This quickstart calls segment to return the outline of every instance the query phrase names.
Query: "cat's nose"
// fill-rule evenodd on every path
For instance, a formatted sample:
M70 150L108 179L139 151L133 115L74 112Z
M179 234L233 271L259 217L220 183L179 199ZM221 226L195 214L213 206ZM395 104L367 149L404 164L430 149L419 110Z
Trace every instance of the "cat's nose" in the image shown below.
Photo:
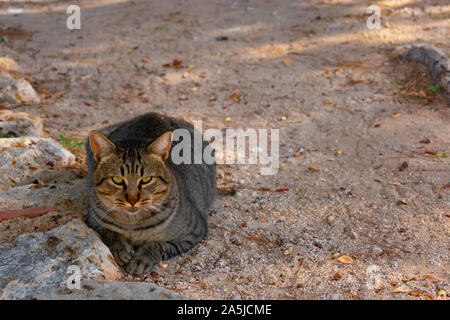
M132 205L133 206L138 202L139 196L140 195L130 194L126 194L126 201Z

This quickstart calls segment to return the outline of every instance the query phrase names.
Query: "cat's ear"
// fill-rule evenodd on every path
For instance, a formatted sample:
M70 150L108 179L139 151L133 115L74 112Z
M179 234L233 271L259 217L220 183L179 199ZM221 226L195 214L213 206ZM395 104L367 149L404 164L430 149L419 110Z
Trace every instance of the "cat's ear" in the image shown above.
M107 138L102 134L96 131L91 131L89 135L89 143L95 159L97 161L101 158L115 151L116 149L115 145Z
M167 131L169 132L166 132L157 139L149 146L148 145L147 151L148 153L152 153L160 156L165 160L167 160L172 142L172 131Z

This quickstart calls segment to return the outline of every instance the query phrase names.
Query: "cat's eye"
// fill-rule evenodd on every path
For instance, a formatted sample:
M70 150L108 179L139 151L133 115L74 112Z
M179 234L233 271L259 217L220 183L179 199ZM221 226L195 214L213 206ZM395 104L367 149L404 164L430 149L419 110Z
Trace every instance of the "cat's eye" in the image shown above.
M114 176L113 178L112 176L112 181L116 184L120 185L124 183L124 182L123 178L118 176Z
M146 184L150 182L152 179L152 177L147 177L149 176L142 178L141 182L142 184Z

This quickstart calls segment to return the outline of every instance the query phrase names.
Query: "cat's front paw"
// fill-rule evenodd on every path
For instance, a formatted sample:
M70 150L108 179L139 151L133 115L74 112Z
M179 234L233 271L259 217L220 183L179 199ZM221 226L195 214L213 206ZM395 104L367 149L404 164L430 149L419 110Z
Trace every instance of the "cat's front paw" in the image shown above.
M159 263L160 259L150 254L145 250L138 250L137 254L131 259L132 260L123 267L127 273L134 275L140 275L149 274L155 266Z
M125 241L117 241L117 242L113 244L110 248L111 253L113 254L114 258L118 264L122 267L126 265L131 261L135 254L133 247L133 246Z

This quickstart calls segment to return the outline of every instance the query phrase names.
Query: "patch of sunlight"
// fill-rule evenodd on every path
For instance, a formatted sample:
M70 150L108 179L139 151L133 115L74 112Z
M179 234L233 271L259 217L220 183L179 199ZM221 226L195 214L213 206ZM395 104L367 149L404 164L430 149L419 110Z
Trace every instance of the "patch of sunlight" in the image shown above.
M249 25L239 26L213 31L212 30L211 35L215 37L221 35L245 35L251 33L253 33L259 31L265 30L269 27L265 24L261 23L255 23L257 24Z
M393 8L406 5L409 4L413 4L419 1L415 0L385 0L387 1L374 2L373 4L377 5L381 7L388 7Z
M103 6L113 5L121 3L130 2L130 0L91 0L68 4L69 3L52 3L53 1L48 0L45 2L49 2L48 5L32 7L23 8L23 12L19 14L34 14L66 11L68 6L72 4L76 4L82 9L89 9L98 7ZM0 15L11 15L18 14L13 11L11 12L8 10L15 7L12 5L8 8L0 9ZM42 1L37 1L38 3L42 3ZM17 0L13 2L18 2ZM27 2L31 1L26 1Z
M300 54L304 52L310 52L311 50L326 46L341 44L347 44L350 42L365 44L369 43L392 44L398 44L420 40L425 37L424 28L432 28L434 27L444 29L450 28L450 21L445 21L439 20L437 21L427 22L422 25L413 22L397 23L390 25L379 30L369 30L365 28L361 31L350 33L343 33L319 36L309 39L299 39L295 41L291 41L286 43L275 43L254 47L245 47L239 50L239 55L253 59L273 59L286 56L293 53Z

